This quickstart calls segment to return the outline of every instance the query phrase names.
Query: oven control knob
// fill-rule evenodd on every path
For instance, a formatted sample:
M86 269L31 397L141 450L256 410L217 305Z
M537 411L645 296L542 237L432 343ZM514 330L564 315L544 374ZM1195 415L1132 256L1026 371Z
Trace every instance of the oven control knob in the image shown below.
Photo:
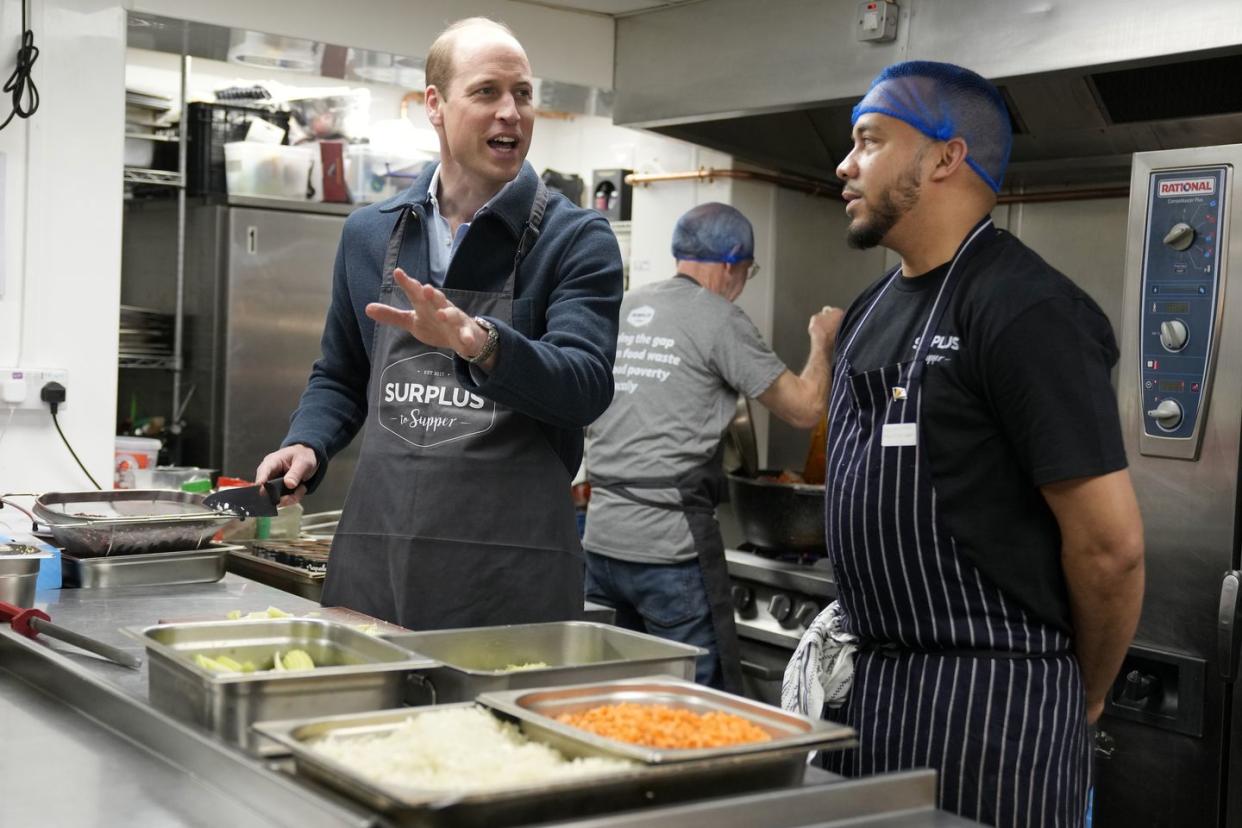
M731 588L731 594L732 604L735 610L739 612L744 612L753 606L754 595L753 590L749 587L735 583Z
M820 609L813 601L804 601L799 603L794 613L795 618L800 625L804 627L809 627L810 625L819 614Z
M1164 399L1154 409L1147 411L1147 416L1155 419L1159 427L1167 431L1173 431L1181 424L1183 417L1183 411L1181 407L1174 399Z
M768 610L770 614L774 619L783 624L790 618L793 610L793 605L792 600L788 595L781 593L777 593L769 600Z
M1185 251L1194 243L1196 236L1196 230L1188 224L1180 221L1170 229L1163 238L1163 243L1176 251Z
M1183 350L1186 346L1188 341L1188 326L1181 320L1176 319L1161 322L1159 336L1161 344L1167 351L1176 352Z

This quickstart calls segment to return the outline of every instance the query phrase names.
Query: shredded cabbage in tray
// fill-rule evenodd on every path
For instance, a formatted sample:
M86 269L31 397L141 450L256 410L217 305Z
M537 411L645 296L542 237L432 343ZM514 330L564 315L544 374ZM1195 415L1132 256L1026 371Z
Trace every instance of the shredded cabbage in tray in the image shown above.
M503 723L485 710L470 708L418 713L384 735L356 737L330 735L311 745L313 750L347 766L370 780L434 791L470 792L505 789L531 783L554 782L618 772L633 768L632 761L593 757L570 760L546 745L528 741L514 724Z

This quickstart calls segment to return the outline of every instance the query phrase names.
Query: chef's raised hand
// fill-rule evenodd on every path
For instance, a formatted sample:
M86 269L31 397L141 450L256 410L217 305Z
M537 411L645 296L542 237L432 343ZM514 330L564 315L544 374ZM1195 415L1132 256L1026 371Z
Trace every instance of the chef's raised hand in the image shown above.
M824 306L821 311L811 317L808 326L808 332L813 343L822 348L832 348L844 316L844 310L830 306Z
M433 347L450 349L467 358L478 355L486 344L487 332L471 317L451 303L439 289L412 279L398 267L394 272L394 280L410 301L412 310L403 310L381 303L369 303L366 308L367 315L378 323L390 325L404 329L422 342ZM485 370L490 369L490 359L481 365Z
M279 505L289 505L299 502L306 493L306 487L301 483L313 476L319 464L313 450L306 445L296 444L284 447L267 455L260 464L255 473L255 483L262 483L283 477L286 487L294 489L293 493L282 498Z

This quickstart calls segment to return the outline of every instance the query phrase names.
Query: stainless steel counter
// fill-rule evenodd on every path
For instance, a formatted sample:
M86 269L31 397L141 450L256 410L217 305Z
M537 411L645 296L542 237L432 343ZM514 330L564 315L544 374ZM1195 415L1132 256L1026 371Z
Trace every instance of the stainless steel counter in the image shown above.
M47 590L36 593L36 606L47 611L55 623L139 655L144 655L144 645L121 632L125 627L145 626L167 621L192 620L224 620L230 611L260 611L272 606L297 614L320 609L317 603L229 573L221 580L213 583L172 586ZM55 641L39 638L36 643L53 650L93 675L119 688L128 695L145 701L147 697L147 677L145 665L141 670L130 670Z
M264 828L275 825L235 799L76 711L38 691L6 671L0 670L0 725L6 757L0 779L0 823L13 826L36 825L61 826L123 826L228 825L237 828Z
M256 760L203 731L172 719L148 705L146 669L129 670L57 642L27 639L0 625L0 728L7 757L0 778L0 824L90 825L104 827L207 825L370 828L378 818L361 806L284 773L282 763ZM779 822L770 818L774 809L783 808L780 792L710 801L626 816L560 823L567 828L643 825L652 828L782 826L846 825L864 817L868 825L919 828L967 825L933 809L934 773L924 772L846 781L810 768L805 784L794 792ZM136 653L143 648L119 629L171 620L223 618L232 610L248 612L275 606L294 613L315 611L317 604L232 574L217 583L178 586L51 590L38 593L36 603L58 623Z

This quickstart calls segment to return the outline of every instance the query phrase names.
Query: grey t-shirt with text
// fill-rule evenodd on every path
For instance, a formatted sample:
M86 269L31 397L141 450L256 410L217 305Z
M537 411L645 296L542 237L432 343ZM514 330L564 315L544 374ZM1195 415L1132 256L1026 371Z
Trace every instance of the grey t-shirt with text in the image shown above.
M708 461L716 451L723 432L735 411L738 392L753 399L767 390L786 368L743 311L731 302L682 276L631 290L623 300L614 374L616 389L612 406L588 429L586 455L590 479L637 480L674 478ZM646 563L672 563L693 559L696 554L685 514L638 504L617 494L596 488L592 492L583 545L587 550L613 558ZM638 496L658 502L680 503L676 489L636 489Z

